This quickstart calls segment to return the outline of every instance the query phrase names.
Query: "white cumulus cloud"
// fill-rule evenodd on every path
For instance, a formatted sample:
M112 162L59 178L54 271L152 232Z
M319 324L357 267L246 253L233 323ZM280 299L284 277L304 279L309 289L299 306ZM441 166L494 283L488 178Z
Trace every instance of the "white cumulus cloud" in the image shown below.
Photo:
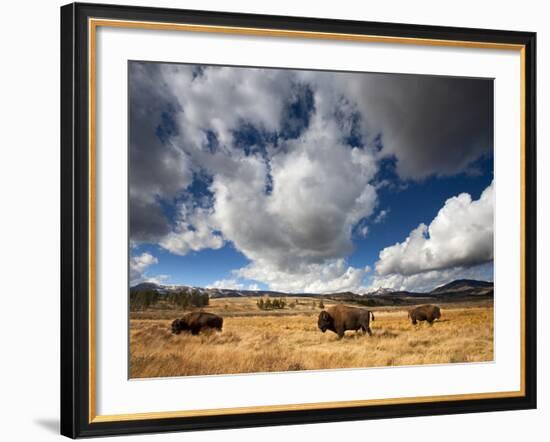
M145 252L140 255L132 256L130 259L129 267L130 269L130 284L133 285L137 283L141 282L145 280L145 272L150 266L158 263L158 259L154 256L149 253Z
M254 156L241 160L232 174L216 173L212 186L215 195L213 219L225 238L233 242L237 248L251 260L261 260L284 270L292 268L299 262L319 263L326 259L344 257L352 251L351 231L357 222L371 213L376 203L376 192L369 183L375 172L374 159L369 163L369 152L359 152L339 143L335 135L329 131L318 132L314 128L299 139L290 143L290 152L274 156L271 161L271 177L273 189L271 194L264 192L268 169L261 158Z
M443 207L429 225L421 224L411 232L405 241L383 249L380 253L379 260L376 264L376 273L381 276L396 274L405 276L435 270L446 269L456 267L470 267L492 261L493 257L494 211L494 184L492 183L483 192L478 200L473 200L469 194L464 193L448 199Z
M312 263L299 265L294 268L282 270L268 261L255 261L251 264L234 272L240 277L262 281L268 285L272 290L294 293L330 293L348 291L357 291L362 285L362 281L370 270L370 267L358 268L347 265L344 259L336 259L318 264Z
M257 291L261 288L257 284L253 283L249 284L234 278L230 278L228 279L224 279L218 280L208 285L207 284L207 288L213 288L235 290L244 290Z
M190 251L198 251L207 248L214 249L218 249L222 247L224 242L220 234L214 228L211 221L212 210L205 208L190 208L185 205L180 205L180 214L173 231L167 234L159 240L159 245L172 253L179 255L185 255Z

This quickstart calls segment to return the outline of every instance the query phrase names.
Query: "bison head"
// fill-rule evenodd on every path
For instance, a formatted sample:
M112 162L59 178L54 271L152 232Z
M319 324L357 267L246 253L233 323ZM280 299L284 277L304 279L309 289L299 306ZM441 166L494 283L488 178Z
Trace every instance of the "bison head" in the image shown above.
M171 329L173 334L179 334L182 330L186 330L190 329L186 321L182 319L176 319L172 322Z
M318 320L318 326L320 330L325 334L326 330L333 329L334 327L333 319L330 314L323 310L323 311L320 312Z
M180 319L176 319L172 322L171 326L171 330L173 334L179 334L180 332L181 331L179 326L181 321Z

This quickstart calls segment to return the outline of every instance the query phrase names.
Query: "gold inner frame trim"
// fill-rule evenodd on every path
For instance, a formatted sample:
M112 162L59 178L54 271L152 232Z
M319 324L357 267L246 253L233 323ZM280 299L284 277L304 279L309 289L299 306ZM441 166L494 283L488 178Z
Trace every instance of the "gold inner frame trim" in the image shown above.
M525 109L526 105L525 56L525 46L520 44L508 44L500 43L367 35L255 28L133 21L89 18L88 22L89 50L88 60L89 66L88 88L89 98L89 220L89 405L89 423L125 421L223 415L234 415L258 412L272 412L357 407L451 401L525 397L525 312L525 181ZM96 415L96 210L96 31L99 26L106 27L178 31L256 36L298 38L413 45L505 50L518 51L520 55L520 180L520 203L521 213L520 244L520 390L516 391L477 393L380 399L241 407L104 415Z

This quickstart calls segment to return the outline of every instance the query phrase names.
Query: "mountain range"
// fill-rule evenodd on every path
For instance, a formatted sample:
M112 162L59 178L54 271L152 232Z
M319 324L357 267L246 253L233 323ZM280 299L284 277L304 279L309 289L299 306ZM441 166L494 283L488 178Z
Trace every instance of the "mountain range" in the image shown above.
M290 296L319 298L353 302L374 306L383 305L392 305L413 304L432 301L443 302L464 301L484 299L492 299L494 291L492 282L464 279L459 279L437 287L428 292L416 292L404 291L381 288L371 292L360 294L348 291L344 292L326 294L310 293L290 293L262 290L257 291L245 290L193 287L182 285L162 285L151 282L142 282L130 288L131 293L147 291L154 291L162 295L177 291L179 292L208 294L211 299L220 298L251 297L286 297Z

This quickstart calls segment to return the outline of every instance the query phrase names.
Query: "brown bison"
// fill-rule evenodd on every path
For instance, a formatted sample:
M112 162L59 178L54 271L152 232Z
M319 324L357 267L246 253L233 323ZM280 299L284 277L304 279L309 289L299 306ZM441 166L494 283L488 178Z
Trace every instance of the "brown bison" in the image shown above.
M181 331L191 331L192 335L197 335L203 329L215 329L221 332L223 324L223 318L215 314L197 311L185 314L181 319L176 319L172 322L171 327L172 333L176 334L180 334Z
M427 305L421 305L412 309L408 311L408 316L411 320L412 324L415 325L419 321L426 321L431 325L435 319L439 319L441 316L440 308L435 305L425 304Z
M372 334L369 324L371 317L374 322L374 315L371 311L359 308L349 307L341 305L337 305L329 308L325 311L320 312L318 320L318 326L324 334L328 329L338 334L338 340L343 337L346 330L353 330L357 331L360 329L365 333Z

